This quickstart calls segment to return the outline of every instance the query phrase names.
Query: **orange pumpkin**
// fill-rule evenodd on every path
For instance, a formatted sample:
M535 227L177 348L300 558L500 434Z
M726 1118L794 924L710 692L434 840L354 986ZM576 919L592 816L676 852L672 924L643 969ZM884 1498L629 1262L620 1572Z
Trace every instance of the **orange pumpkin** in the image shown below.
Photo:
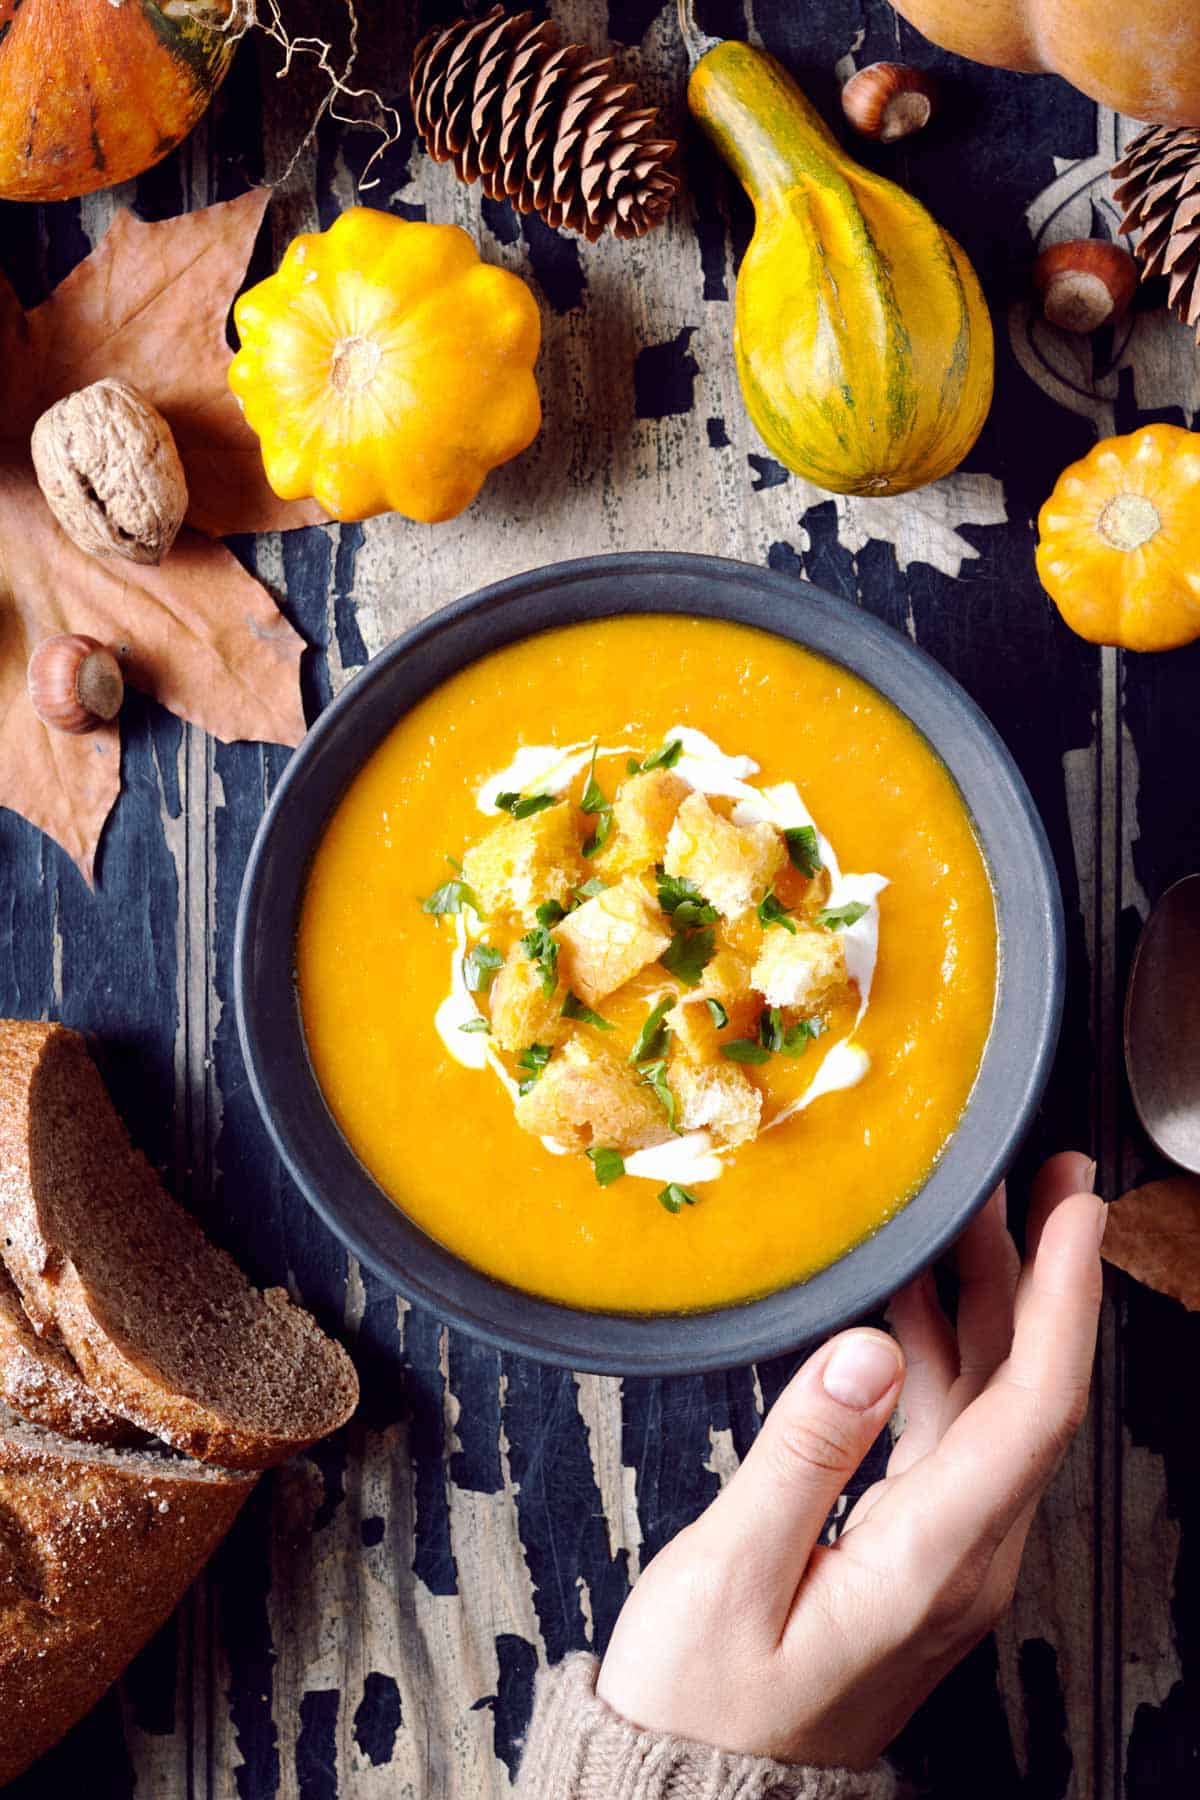
M1089 641L1142 652L1176 648L1200 637L1200 434L1167 424L1153 424L1131 434L1102 441L1088 455L1065 470L1038 517L1037 571L1068 626Z
M239 35L231 26L232 0L0 0L0 198L35 201L69 198L131 178L164 157L198 122L228 67Z
M1057 73L1095 100L1140 120L1177 126L1200 124L1200 7L1195 0L1128 0L1115 10L1111 0L892 0L894 8L935 44L977 62L1019 71Z

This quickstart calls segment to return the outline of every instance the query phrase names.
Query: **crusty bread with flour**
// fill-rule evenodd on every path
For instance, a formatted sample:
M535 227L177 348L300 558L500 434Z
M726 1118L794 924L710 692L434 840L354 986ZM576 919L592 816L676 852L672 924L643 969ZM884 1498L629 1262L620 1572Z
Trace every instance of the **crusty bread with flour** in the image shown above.
M154 1452L111 1449L73 1442L26 1423L0 1408L0 1786L15 1778L90 1709L170 1613L228 1528L256 1478Z
M49 1327L40 1338L35 1332L7 1270L0 1264L0 1402L22 1418L72 1438L104 1444L128 1443L141 1435L126 1421L110 1411L86 1384L55 1328Z
M334 1430L355 1411L359 1387L351 1360L281 1288L259 1293L168 1193L144 1157L133 1148L81 1037L57 1024L0 1020L0 1251L37 1333L57 1332L87 1385L107 1409L195 1457L233 1469L268 1467Z

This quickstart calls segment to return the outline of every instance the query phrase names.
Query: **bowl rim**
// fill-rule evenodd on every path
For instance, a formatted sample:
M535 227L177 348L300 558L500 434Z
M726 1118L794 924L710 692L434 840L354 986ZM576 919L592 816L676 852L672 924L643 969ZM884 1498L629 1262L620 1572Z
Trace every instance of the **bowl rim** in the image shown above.
M344 1246L393 1290L492 1347L581 1372L649 1376L717 1371L808 1347L878 1307L950 1246L1002 1178L1040 1102L1052 1066L1062 1015L1065 979L1064 914L1052 853L1034 802L1009 750L981 709L926 651L856 604L780 571L707 555L652 550L585 557L512 575L459 599L415 624L362 668L318 717L289 761L258 826L244 871L235 926L233 989L239 1039L250 1086L274 1148L308 1203ZM360 1163L327 1106L308 1057L294 980L294 929L312 852L349 783L405 711L457 671L503 646L551 628L633 613L713 617L762 629L841 665L876 689L916 727L956 781L984 852L998 915L997 1003L976 1082L954 1133L920 1190L878 1230L814 1276L758 1298L695 1313L640 1314L588 1311L525 1293L469 1265L410 1220ZM322 805L300 804L306 785L325 795ZM408 686L403 704L388 702L394 690ZM357 729L373 712L380 729Z

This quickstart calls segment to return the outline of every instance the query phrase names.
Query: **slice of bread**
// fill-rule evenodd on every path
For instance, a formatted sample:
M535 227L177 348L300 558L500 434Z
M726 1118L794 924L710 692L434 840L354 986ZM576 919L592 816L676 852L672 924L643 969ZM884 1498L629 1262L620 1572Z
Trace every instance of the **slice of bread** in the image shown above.
M170 1613L235 1517L255 1478L188 1462L168 1454L84 1446L25 1423L0 1408L0 1787L13 1779L88 1711Z
M167 1194L147 1161L133 1148L81 1037L57 1024L2 1021L0 1030L0 1251L37 1331L55 1326L85 1381L109 1409L193 1456L233 1469L268 1467L334 1430L355 1411L359 1385L349 1356L279 1289L257 1292L229 1256L209 1243L191 1217Z
M22 1418L71 1438L106 1444L128 1443L139 1435L129 1422L112 1413L87 1386L55 1328L50 1326L41 1338L35 1333L16 1288L6 1271L0 1266L0 1402Z

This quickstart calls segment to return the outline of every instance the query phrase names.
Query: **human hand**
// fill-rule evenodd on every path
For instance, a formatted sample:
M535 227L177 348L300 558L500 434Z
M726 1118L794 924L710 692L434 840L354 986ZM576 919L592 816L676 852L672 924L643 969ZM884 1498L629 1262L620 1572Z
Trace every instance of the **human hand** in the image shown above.
M596 1687L606 1704L639 1727L794 1763L861 1769L870 1766L936 1684L993 1626L1011 1601L1030 1521L1086 1410L1100 1299L1104 1206L1090 1191L1093 1169L1085 1157L1066 1153L1046 1163L1035 1183L1024 1268L1006 1228L1004 1189L995 1194L955 1247L960 1290L955 1332L942 1314L930 1273L896 1296L889 1315L899 1344L882 1332L855 1329L832 1339L803 1365L776 1404L740 1470L698 1521L677 1536L645 1570L619 1617ZM832 1547L817 1544L827 1515L896 1405L902 1387L906 1421L883 1479L862 1495Z

